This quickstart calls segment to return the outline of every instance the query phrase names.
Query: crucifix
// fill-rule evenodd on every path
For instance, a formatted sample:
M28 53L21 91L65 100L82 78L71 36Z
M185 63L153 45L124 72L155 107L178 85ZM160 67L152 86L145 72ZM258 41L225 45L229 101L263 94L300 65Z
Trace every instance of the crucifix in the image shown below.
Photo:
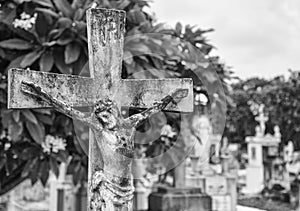
M136 125L154 113L164 110L189 112L193 111L193 87L191 79L157 79L151 80L121 79L121 73L125 25L125 12L116 10L98 9L88 9L87 16L89 59L89 67L91 78L18 69L11 69L8 74L8 108L31 108L52 107L68 116L83 122L90 127L89 154L88 201L88 210L92 211L128 211L132 210L132 201L134 189L132 182L131 166L134 147L133 138ZM126 118L121 117L120 106L146 108L143 112ZM93 111L89 114L80 112L75 107L93 106Z

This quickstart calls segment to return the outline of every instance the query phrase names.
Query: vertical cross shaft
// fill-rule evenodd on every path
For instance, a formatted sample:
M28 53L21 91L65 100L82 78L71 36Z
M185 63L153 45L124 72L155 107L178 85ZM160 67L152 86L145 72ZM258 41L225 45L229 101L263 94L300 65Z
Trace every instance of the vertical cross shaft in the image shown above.
M87 11L88 46L89 50L89 68L91 76L94 80L96 85L95 88L104 93L100 95L106 97L111 97L121 83L121 71L123 55L124 34L125 24L125 12L121 11L101 9L91 9ZM89 176L88 205L88 209L91 209L91 201L92 193L90 188L92 184L94 176L99 169L103 169L103 166L99 166L103 161L101 161L102 154L100 154L94 132L90 129L89 154L89 171L88 178ZM99 93L97 90L95 93Z
M88 38L89 52L89 67L91 75L100 85L102 91L106 90L110 93L105 94L112 94L112 91L116 91L115 89L120 85L121 75L121 71L123 55L124 34L125 26L125 11L98 9L90 9L87 13Z

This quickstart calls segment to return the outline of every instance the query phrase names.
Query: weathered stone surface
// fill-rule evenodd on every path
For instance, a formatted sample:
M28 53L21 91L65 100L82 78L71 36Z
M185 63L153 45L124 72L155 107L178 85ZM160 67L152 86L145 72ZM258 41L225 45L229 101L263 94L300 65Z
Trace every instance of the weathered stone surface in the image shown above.
M153 105L153 102L160 101L164 97L171 93L173 91L177 89L188 89L188 96L180 101L177 107L167 107L165 110L173 111L190 112L193 110L193 84L192 79L153 79L155 80L145 79L142 80L138 79L134 80L134 79L122 80L122 84L116 93L116 97L115 98L118 103L123 106L127 106L141 108L145 108Z
M98 99L102 99L106 94L102 91L106 88L96 80L92 78L61 74L48 73L36 71L19 69L11 69L8 74L8 108L34 108L49 107L51 106L42 101L38 101L26 95L20 90L21 82L24 81L29 81L41 87L59 101L67 102L72 106L76 107L89 106L93 105ZM171 92L179 88L188 89L188 96L181 101L176 108L167 107L165 110L188 112L193 111L193 103L191 103L193 98L193 83L191 79L145 79L141 80L137 79L125 79L118 82L115 89L112 93L112 96L120 106L127 106L141 108L146 108L152 105L156 101L160 100Z
M41 87L45 90L49 92L53 97L61 101L66 102L73 106L79 106L90 105L93 100L92 98L93 94L91 93L92 87L92 79L70 75L48 73L28 70L18 69L11 69L8 73L8 108L29 108L50 107L45 102L41 102L37 101L31 97L25 95L20 89L22 81L26 81L31 82Z

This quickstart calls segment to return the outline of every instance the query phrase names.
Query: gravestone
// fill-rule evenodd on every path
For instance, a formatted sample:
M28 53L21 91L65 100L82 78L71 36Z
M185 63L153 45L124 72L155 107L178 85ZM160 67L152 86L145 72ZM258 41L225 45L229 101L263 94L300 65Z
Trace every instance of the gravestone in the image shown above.
M135 159L133 163L134 174L136 179L134 180L135 186L134 211L143 211L148 210L149 205L148 204L148 197L151 193L153 184L151 180L150 180L146 177L147 173L146 167L147 169L147 167L146 163L144 159Z
M76 211L76 198L77 188L74 186L71 175L67 175L67 164L65 163L61 163L60 166L59 171L59 175L58 179L51 171L51 173L49 177L49 187L50 191L49 196L50 205L49 210L52 211Z
M263 110L264 106L260 106L259 114L256 118L257 121L259 121L259 126L256 127L256 132L255 136L251 137L246 137L248 156L248 165L246 170L247 174L246 182L246 186L245 193L258 193L264 189L265 185L273 182L274 172L274 159L279 155L278 151L278 147L281 140L281 137L278 125L274 127L274 135L266 134L265 136L265 124L267 120L268 122L268 117L264 116Z
M193 100L192 79L128 80L121 79L125 22L125 12L116 10L98 9L88 9L87 14L89 57L89 67L92 78L88 78L69 75L56 74L17 69L10 70L8 76L8 108L29 108L52 107L69 116L85 123L91 128L89 144L89 173L88 196L88 210L132 210L133 195L134 189L132 184L131 169L133 150L133 136L135 125L150 115L163 109L188 112L193 110ZM119 108L123 106L149 108L140 114L135 115L126 119L122 117ZM93 114L85 114L71 107L94 106Z
M210 211L212 208L212 201L210 196L203 191L200 187L194 186L186 186L186 176L188 172L186 169L186 162L184 159L175 169L175 187L159 187L157 191L149 195L149 211L179 211L183 210L190 211ZM181 134L180 138L182 138L185 145L185 150L188 151L194 146L192 154L189 156L193 163L195 167L191 173L196 174L198 170L198 166L204 165L209 163L209 150L203 149L203 146L208 146L208 141L206 144L206 137L209 137L211 130L210 126L205 124L207 119L203 118L199 119L193 117L194 115L185 114L187 115L182 115L181 130ZM200 154L206 153L207 157L199 162Z
M229 171L229 161L230 156L228 150L228 141L226 138L220 143L222 138L220 134L214 134L213 132L211 123L209 119L206 115L200 115L196 113L189 119L193 122L185 124L190 128L184 136L187 140L185 141L194 144L196 141L194 153L191 157L198 157L197 165L193 166L194 170L190 171L193 174L186 174L185 185L187 187L195 187L200 188L202 192L210 196L212 201L212 210L217 211L235 211L237 202L237 182L236 176ZM199 138L194 138L196 136Z
M44 186L39 181L33 185L32 184L30 180L28 179L21 183L8 193L8 198L7 210L10 211L51 211L49 208L49 187L44 188Z
M201 174L201 172L196 175L187 175L186 182L186 187L200 187L204 193L209 195L212 199L212 210L219 211L236 211L237 199L237 178L236 174L231 171L229 167L230 165L229 161L230 155L226 154L222 151L220 156L221 160L221 167L222 167L221 171L213 171L209 174Z

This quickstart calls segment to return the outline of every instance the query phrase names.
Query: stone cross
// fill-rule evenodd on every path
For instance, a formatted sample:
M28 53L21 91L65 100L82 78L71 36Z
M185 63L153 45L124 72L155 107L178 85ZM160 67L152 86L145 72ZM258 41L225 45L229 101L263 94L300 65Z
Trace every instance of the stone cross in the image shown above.
M87 16L89 59L89 67L91 78L68 75L48 73L27 70L15 69L10 70L8 76L8 108L31 108L52 107L73 118L79 119L90 126L89 159L88 210L123 211L132 210L132 203L133 191L131 173L131 164L133 153L133 143L134 129L137 123L152 114L161 110L167 110L193 112L193 87L191 79L163 79L147 80L121 79L121 73L125 25L125 12L116 10L98 9L88 9ZM141 113L123 120L119 108L122 106L145 108L151 107ZM82 107L85 106L93 106L93 113L89 115L80 112L72 107Z
M259 112L257 117L255 117L255 119L258 123L259 121L260 127L260 132L263 136L264 135L266 126L265 124L269 119L268 117L264 115L264 107L265 107L263 104L259 106Z
M292 161L293 157L294 149L294 145L292 141L287 142L289 143L284 147L284 160L285 162L289 162Z

